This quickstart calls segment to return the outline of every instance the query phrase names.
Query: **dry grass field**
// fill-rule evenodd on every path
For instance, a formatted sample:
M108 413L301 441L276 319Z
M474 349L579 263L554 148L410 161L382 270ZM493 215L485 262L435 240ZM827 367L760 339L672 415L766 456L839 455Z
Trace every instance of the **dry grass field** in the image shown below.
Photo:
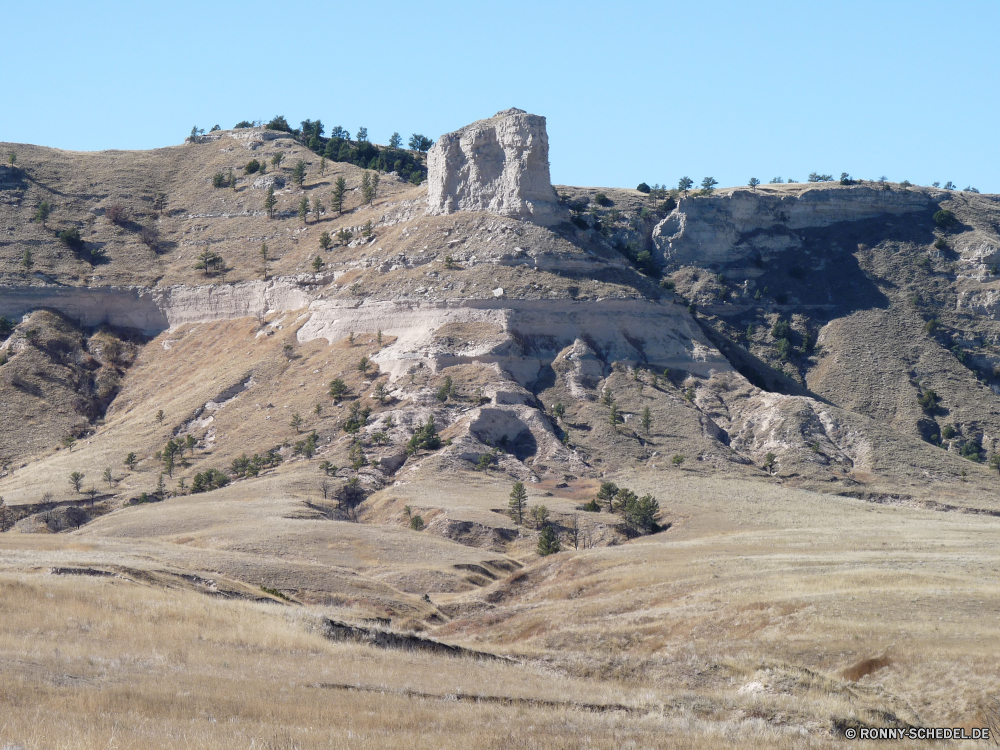
M669 531L622 545L565 551L539 560L521 549L526 566L490 584L431 594L432 605L372 580L391 570L420 581L422 560L446 563L450 549L481 553L423 532L397 532L420 541L399 545L384 524L300 519L313 532L292 537L260 504L211 495L176 499L108 516L66 536L4 535L0 540L0 658L4 662L0 741L31 747L162 747L164 742L193 747L370 747L387 743L416 747L833 747L845 742L834 730L848 726L983 726L998 686L992 648L1000 628L1000 602L994 585L1000 564L992 544L1000 519L824 496L758 481L713 479L680 472L669 484L654 476L621 476L618 480L658 492ZM391 611L395 627L415 627L438 640L513 657L509 664L328 641L322 634L322 617L359 622ZM483 481L476 489L445 484L435 502L444 507L501 505L506 483ZM307 591L321 579L331 596L326 602L295 596L295 579ZM256 589L262 572L293 598L290 604ZM401 500L434 502L428 487L420 495L404 486ZM545 497L558 510L572 507Z

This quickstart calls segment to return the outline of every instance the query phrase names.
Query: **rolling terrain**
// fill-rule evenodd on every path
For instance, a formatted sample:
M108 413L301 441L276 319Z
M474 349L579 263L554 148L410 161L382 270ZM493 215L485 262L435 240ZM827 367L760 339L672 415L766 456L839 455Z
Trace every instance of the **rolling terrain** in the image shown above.
M162 746L162 738L196 747L637 747L825 747L840 744L846 727L995 726L996 676L990 649L1000 623L996 592L1000 431L1000 331L997 320L1000 207L997 197L886 183L769 185L694 193L555 186L550 224L476 210L427 215L427 188L386 173L368 202L361 191L371 172L320 157L291 134L249 127L150 152L73 153L14 143L17 168L0 167L0 492L5 502L0 547L0 658L4 662L0 741L29 747ZM641 533L620 511L588 505L608 481L658 500L655 533ZM408 650L380 648L385 633L413 635L480 653L442 656L424 641ZM517 480L548 522L512 519L507 502ZM367 630L361 642L337 640L331 620ZM548 524L563 550L542 557L537 544ZM340 177L348 187L342 212L329 207ZM264 175L243 173L251 158L266 164ZM278 201L270 218L263 205L269 186ZM195 269L208 251L222 260Z

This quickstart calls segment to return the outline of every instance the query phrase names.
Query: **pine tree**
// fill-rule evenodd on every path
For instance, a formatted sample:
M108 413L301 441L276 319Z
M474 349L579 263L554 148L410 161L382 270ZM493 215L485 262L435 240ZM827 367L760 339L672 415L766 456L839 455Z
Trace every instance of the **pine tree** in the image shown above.
M322 158L321 156L320 168L320 172L321 176L325 176L326 163L326 159L324 155Z
M319 239L319 244L324 251L328 251L332 243L332 239L328 231L324 231L321 235Z
M512 520L519 524L523 524L523 515L527 500L527 494L523 482L515 482L510 493L509 506L509 510Z
M263 280L267 281L268 276L267 265L269 259L268 256L268 248L266 242L262 242L260 250L260 254L262 258L263 272Z
M365 171L362 176L361 187L363 203L368 203L370 204L373 199L373 195L371 183L371 172Z
M24 251L22 262L22 266L29 272L33 266L33 256L29 248L26 247Z
M597 495L596 500L599 503L607 502L609 512L612 512L613 508L613 501L619 490L618 486L613 482L603 482Z
M51 212L51 207L48 201L43 200L39 205L35 213L34 218L37 221L44 227L46 226L46 222Z
M346 190L346 180L343 176L337 178L331 200L331 209L337 211L338 215L342 213L343 207L344 197Z
M264 207L269 219L273 218L274 208L277 202L275 197L273 185L269 185L264 203Z
M371 200L369 201L370 205L376 197L377 199L377 192L380 181L380 176L378 172L373 172L371 179Z
M320 214L323 208L323 206L318 196L314 198L312 206L312 211L314 215L314 221L319 221Z
M309 202L307 197L303 196L299 204L298 211L298 215L303 221L303 223L307 223L307 218L309 211Z
M312 263L312 267L317 274L324 266L324 262L320 256L316 256Z
M304 160L299 160L293 169L292 176L293 180L297 186L302 187L306 173L306 166Z
M643 429L647 436L650 434L652 423L651 413L649 408L647 405L643 410L641 417L641 422Z
M537 550L539 555L545 556L559 552L561 547L558 537L553 526L547 524L542 530L538 540Z

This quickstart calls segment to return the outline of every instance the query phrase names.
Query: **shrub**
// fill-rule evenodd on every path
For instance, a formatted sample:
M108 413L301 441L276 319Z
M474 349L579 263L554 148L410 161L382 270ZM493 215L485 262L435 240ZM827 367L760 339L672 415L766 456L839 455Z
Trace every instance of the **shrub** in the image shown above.
M943 427L941 434L944 439L950 439L954 438L957 433L953 425L948 424Z
M951 227L958 223L957 218L951 210L942 209L933 214L933 219L938 226L946 229Z
M600 512L601 508L596 499L593 499L581 507L583 511L590 512Z
M812 183L821 182L832 181L834 176L827 174L822 174L814 172L809 174L808 178L808 182Z
M416 515L411 517L410 522L410 528L415 531L422 531L425 525L423 520L420 515Z
M644 182L640 182L636 189L636 190L645 194L649 193L651 189L649 185Z
M714 190L718 183L713 177L705 177L702 181L701 186L702 188L701 193L704 195L710 195Z
M602 192L597 192L594 197L594 202L601 206L607 206L612 204L612 201Z
M789 339L792 331L789 321L779 319L772 327L771 334L775 339Z
M253 159L245 165L244 170L244 174L253 174L259 171L261 167L260 161Z
M60 242L74 250L78 250L83 246L84 242L78 229L76 227L60 231L57 236Z
M234 127L234 129L242 129L249 128L253 127L253 123L249 121L244 120L237 123Z
M212 180L212 184L213 188L221 188L226 186L226 177L220 170L213 175Z
M158 229L155 225L151 224L144 227L143 228L140 233L140 241L150 249L156 252L159 248L160 238Z
M934 412L937 408L940 398L933 389L928 389L918 397L918 403L924 411L930 413Z

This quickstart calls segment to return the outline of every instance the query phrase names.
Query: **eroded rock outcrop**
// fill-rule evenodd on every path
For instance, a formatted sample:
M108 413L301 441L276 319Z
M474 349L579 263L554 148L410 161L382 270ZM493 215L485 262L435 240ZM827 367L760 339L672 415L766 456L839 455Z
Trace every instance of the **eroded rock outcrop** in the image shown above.
M550 224L564 217L550 182L547 138L545 118L512 108L441 136L428 153L428 213L440 215L462 211L483 211L530 220L542 224Z
M740 189L724 195L682 198L674 211L658 224L653 233L653 242L664 263L669 266L727 263L800 247L801 241L796 230L828 226L838 222L866 220L883 215L900 215L928 209L932 198L928 193L917 190L878 190L862 186L841 189L826 187L806 190L800 194L768 194Z

